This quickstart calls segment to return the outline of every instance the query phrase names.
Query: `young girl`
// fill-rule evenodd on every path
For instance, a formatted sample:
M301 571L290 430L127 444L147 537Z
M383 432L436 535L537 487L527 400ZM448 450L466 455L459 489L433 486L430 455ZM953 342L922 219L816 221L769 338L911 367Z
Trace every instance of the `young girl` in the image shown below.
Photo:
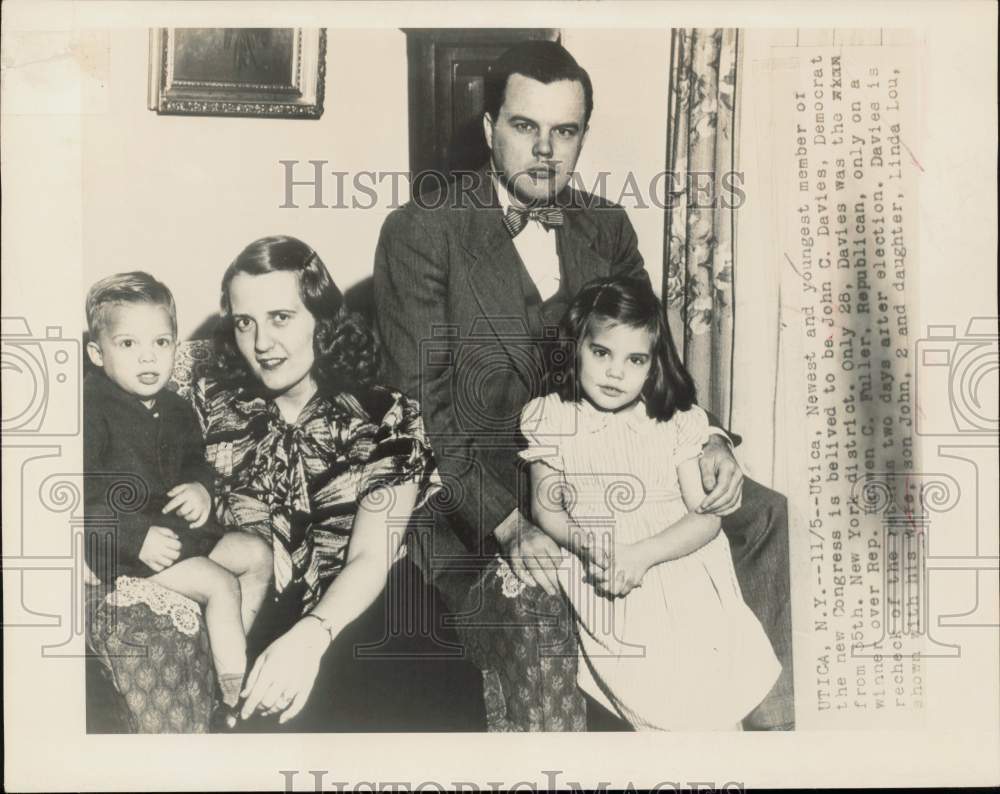
M718 517L696 512L705 495L697 461L709 430L706 414L694 404L694 385L675 351L660 303L647 283L619 276L590 284L578 294L563 320L566 370L555 374L556 391L529 403L521 414L521 427L529 446L520 455L531 463L533 520L564 549L569 562L560 568L560 582L576 612L580 657L578 684L587 694L640 730L738 729L742 719L765 697L781 669L760 623L742 600L728 545Z

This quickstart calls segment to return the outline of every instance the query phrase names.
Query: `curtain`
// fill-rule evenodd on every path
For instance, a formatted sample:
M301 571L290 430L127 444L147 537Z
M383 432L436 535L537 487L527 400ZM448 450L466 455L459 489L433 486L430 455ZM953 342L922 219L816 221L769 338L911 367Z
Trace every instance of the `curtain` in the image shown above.
M671 184L665 216L663 294L671 331L698 389L698 402L728 426L731 419L733 340L733 268L734 236L733 195L726 192L724 177L734 171L735 147L735 104L739 31L718 29L677 29L672 32L670 83L668 105L666 170Z

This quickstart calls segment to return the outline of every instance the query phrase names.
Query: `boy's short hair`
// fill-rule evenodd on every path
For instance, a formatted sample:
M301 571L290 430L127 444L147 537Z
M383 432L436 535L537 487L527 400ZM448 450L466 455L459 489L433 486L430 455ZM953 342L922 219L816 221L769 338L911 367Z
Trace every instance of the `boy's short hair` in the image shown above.
M177 334L176 306L172 293L165 285L149 274L141 271L135 271L113 275L100 280L91 287L86 298L86 311L88 327L91 340L96 341L100 330L107 325L110 310L116 306L143 303L163 306L168 310L173 334Z

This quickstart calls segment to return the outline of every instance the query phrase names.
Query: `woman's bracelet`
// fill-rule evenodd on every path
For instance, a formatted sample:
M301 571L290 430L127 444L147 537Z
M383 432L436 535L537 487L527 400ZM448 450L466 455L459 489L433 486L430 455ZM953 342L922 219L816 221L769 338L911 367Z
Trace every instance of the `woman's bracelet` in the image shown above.
M331 644L336 636L332 625L329 620L311 612L302 616L302 618L312 618L318 621L323 628L328 633Z

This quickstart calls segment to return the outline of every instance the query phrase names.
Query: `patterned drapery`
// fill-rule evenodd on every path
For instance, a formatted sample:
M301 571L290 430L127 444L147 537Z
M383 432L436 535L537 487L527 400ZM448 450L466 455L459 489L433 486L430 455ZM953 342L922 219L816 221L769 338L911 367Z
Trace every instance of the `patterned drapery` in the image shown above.
M735 106L739 31L719 29L675 29L672 34L670 82L668 105L666 169L673 183L665 220L665 243L662 293L672 333L698 388L698 403L729 425L731 408L733 320L733 193L725 191L734 168Z

